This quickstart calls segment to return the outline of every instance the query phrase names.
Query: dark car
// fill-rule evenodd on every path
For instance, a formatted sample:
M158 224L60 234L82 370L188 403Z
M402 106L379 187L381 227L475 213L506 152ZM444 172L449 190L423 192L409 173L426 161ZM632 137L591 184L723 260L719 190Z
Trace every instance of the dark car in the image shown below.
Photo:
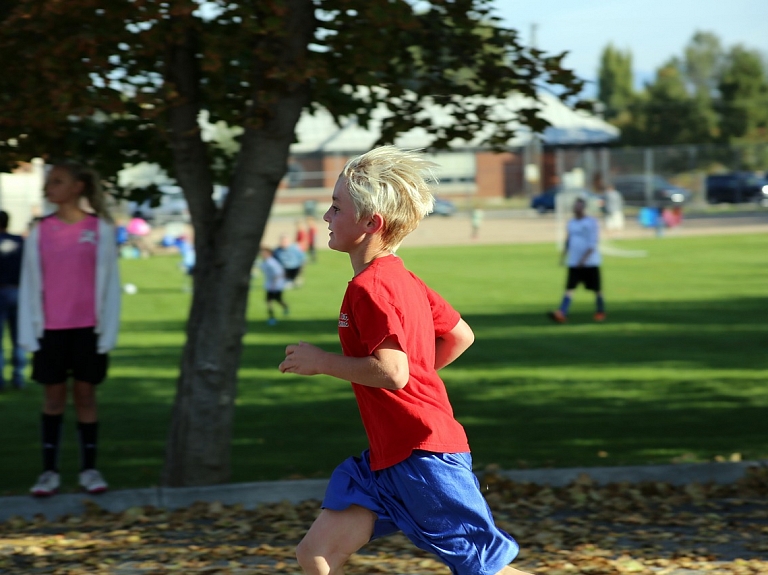
M768 200L768 180L749 172L731 172L733 173L709 175L706 179L706 198L709 203L733 203L754 202L763 203Z
M531 200L531 208L542 214L555 209L555 198L557 193L561 191L560 186L550 188L535 196Z
M692 194L689 190L674 185L661 176L653 175L650 177L651 191L651 204L660 207L667 207L682 206L691 200ZM622 196L626 205L645 206L649 203L646 194L646 183L648 176L641 174L636 175L623 175L613 177L611 181L615 188Z
M441 198L435 197L434 207L432 211L429 215L437 215L448 216L453 215L456 211L456 205L452 202L448 200Z
M590 207L597 210L602 209L604 198L597 194L584 188L564 188L559 186L550 188L531 198L531 208L542 214L556 209L559 197L562 197L566 204L560 208L570 212L573 202L577 198L581 198L585 200Z

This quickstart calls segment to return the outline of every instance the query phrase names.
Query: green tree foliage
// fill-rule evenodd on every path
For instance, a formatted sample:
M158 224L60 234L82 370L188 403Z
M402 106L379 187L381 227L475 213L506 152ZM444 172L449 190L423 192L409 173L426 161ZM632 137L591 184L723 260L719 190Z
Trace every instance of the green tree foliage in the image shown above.
M658 69L654 82L647 84L641 96L633 102L630 108L630 120L623 127L622 142L631 145L669 145L707 142L711 140L709 110L705 101L691 95L679 60L673 59Z
M470 140L484 132L487 145L502 149L518 124L540 130L547 126L536 103L537 90L547 84L567 102L581 91L582 82L561 65L564 54L549 55L521 44L517 31L503 28L490 12L491 0L437 0L415 3L404 0L221 0L17 0L0 8L0 167L7 169L34 156L78 158L96 166L111 183L124 163L159 162L181 185L190 208L197 256L193 295L168 444L164 482L171 485L209 484L228 480L231 432L251 270L279 183L284 176L300 113L322 107L338 118L352 116L365 126L376 110L384 110L380 143L391 142L397 134L417 126L432 136L434 147ZM198 117L205 110L211 122L242 128L235 157L202 138ZM531 106L503 115L489 103L515 94L530 96ZM440 106L453 120L437 124L423 113L427 104ZM212 199L214 183L225 183L230 191L220 208Z
M606 104L606 118L622 130L621 143L627 145L660 145L730 143L745 141L765 141L768 136L768 78L765 61L759 52L736 45L726 52L717 36L710 32L696 32L686 46L682 58L673 57L658 69L654 79L638 92L617 89L617 85L626 85L626 79L621 84L615 78L631 76L631 54L618 52L609 44L602 54L600 68L600 100Z
M720 120L721 139L726 142L737 141L766 141L768 137L768 78L766 74L766 64L760 52L737 45L728 52L718 86L721 95L718 105Z
M598 98L604 107L604 115L606 119L619 118L619 124L622 115L626 113L634 98L632 63L632 56L630 50L623 51L610 44L602 51L598 75Z
M685 75L688 81L692 85L694 93L698 95L704 95L712 98L716 96L719 78L721 74L725 55L719 37L713 33L697 31L686 46L684 50L684 58L683 63Z

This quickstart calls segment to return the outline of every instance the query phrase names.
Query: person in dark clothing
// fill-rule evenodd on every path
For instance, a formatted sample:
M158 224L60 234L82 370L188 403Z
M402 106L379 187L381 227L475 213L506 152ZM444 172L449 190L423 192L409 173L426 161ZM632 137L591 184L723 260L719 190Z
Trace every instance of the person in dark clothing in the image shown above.
M5 355L2 343L6 322L12 343L12 363L13 369L11 381L14 388L21 390L24 386L24 369L26 365L26 352L18 345L17 330L18 295L23 245L24 240L21 236L8 233L9 215L6 211L0 211L0 390L4 389L6 381L4 375Z

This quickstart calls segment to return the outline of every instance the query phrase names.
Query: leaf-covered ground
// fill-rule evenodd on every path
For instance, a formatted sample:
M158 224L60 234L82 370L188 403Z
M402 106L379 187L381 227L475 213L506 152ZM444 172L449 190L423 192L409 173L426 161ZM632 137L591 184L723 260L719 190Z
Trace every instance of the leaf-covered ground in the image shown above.
M678 487L663 483L596 485L587 476L562 489L515 483L488 473L482 483L498 523L520 541L522 550L515 567L546 575L590 574L679 575L768 573L768 468L754 469L738 484L722 486L692 484ZM150 508L132 508L118 514L104 512L94 502L83 516L69 516L57 521L12 519L0 525L0 574L75 574L160 575L176 573L233 575L299 573L293 554L295 546L318 512L318 501L309 501L296 505L280 503L249 510L209 502L174 511ZM347 574L449 574L448 569L430 556L416 549L403 536L394 536L371 543L348 564Z

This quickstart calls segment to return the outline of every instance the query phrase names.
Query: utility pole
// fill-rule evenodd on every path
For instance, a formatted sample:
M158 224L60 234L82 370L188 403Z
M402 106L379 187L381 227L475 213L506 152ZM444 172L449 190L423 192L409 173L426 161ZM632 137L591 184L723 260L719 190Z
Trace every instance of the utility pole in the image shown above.
M529 129L529 140L524 151L525 163L525 188L526 194L530 197L539 193L544 189L542 178L543 178L543 168L541 142L538 135ZM537 34L538 24L533 21L530 25L530 39L529 43L531 49L536 49L537 45Z

